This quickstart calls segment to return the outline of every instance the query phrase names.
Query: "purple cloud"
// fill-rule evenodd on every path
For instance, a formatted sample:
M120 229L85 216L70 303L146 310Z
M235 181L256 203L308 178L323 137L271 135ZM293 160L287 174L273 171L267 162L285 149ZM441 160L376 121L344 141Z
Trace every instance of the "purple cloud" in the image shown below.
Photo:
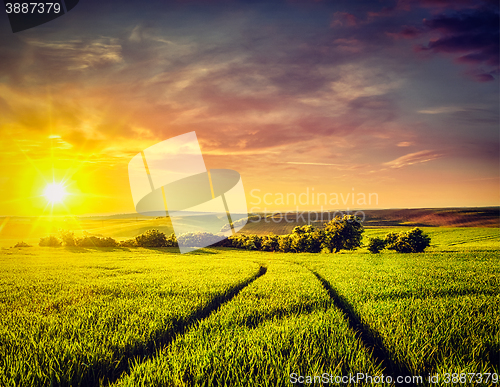
M495 10L490 7L480 9L459 11L449 15L440 14L428 20L424 18L423 25L427 32L436 33L440 36L431 40L428 44L419 46L416 50L437 53L461 54L455 61L468 64L474 69L468 71L467 75L472 75L476 81L483 82L494 80L494 74L498 73L499 63L499 21L498 6Z

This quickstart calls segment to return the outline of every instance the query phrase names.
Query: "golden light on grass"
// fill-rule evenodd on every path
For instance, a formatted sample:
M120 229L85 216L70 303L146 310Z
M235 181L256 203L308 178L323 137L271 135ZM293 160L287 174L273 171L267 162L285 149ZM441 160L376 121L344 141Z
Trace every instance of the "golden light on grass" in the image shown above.
M53 205L55 204L62 203L67 194L67 193L63 184L61 183L50 183L45 187L44 191L44 195L47 200Z

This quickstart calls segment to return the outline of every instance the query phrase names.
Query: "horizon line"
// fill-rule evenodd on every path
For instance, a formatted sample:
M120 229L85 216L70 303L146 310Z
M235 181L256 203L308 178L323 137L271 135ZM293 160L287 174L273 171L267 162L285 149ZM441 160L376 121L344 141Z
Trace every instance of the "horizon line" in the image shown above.
M484 206L460 206L438 207L397 207L375 208L354 208L334 209L330 209L288 210L284 209L282 210L251 212L246 212L249 216L253 214L260 214L295 213L302 212L304 213L322 211L322 212L357 211L373 211L396 210L420 210L427 209L431 210L446 209L500 209L500 205L488 205ZM149 216L137 213L125 213L110 213L92 214L70 215L69 214L63 215L0 215L0 218L77 218L100 217L123 216L129 216L135 218L141 217L142 218L158 218L169 217L168 213L166 216L153 215ZM236 213L242 215L246 213ZM205 213L208 214L216 214L214 213ZM189 213L189 211L185 211L184 212Z

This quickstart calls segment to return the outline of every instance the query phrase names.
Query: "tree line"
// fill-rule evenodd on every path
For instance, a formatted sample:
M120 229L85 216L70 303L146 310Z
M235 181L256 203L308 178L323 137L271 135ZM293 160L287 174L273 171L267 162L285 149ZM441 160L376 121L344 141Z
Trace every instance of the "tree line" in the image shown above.
M169 236L159 230L153 229L128 240L118 241L112 238L87 235L81 238L75 237L74 233L67 231L61 231L58 237L52 235L41 239L39 245L44 246L110 247L176 247L180 246L193 247L203 247L207 246L236 248L240 249L292 253L300 253L304 252L313 253L325 252L334 253L344 250L352 250L362 247L362 237L364 230L361 220L353 215L346 215L342 217L338 216L329 222L324 224L322 228L317 228L310 225L296 226L291 234L281 235L270 234L261 236L252 234L237 234L226 237L205 232L196 232L183 234L177 237L173 233ZM430 238L417 227L411 230L398 233L390 232L383 238L378 237L370 238L366 248L372 253L379 253L384 249L392 250L403 253L423 252L430 244Z

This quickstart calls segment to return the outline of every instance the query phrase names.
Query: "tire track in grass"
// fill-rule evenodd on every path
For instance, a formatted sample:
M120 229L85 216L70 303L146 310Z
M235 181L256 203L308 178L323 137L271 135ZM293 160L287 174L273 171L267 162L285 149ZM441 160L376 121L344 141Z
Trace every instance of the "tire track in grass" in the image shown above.
M238 295L240 291L262 276L267 272L267 266L260 265L258 272L248 279L231 288L226 292L215 297L206 305L195 312L187 319L183 321L178 321L175 325L172 331L167 337L161 337L155 341L155 348L169 346L178 337L184 334L194 325L207 318L213 313L217 312L223 305L229 302ZM108 377L103 378L99 381L95 381L93 385L96 386L110 385L117 381L123 374L130 371L130 367L129 363L122 362L123 366L119 367ZM154 356L156 351L152 350L136 354L132 354L129 358L145 360ZM150 342L143 345L148 348L152 346ZM82 385L90 385L86 383Z
M404 364L393 359L395 358L384 345L380 336L367 325L362 322L360 316L355 313L353 308L344 297L338 294L328 281L315 271L309 269L321 283L331 298L334 306L343 312L350 327L353 331L355 335L363 344L367 350L371 351L372 355L381 365L385 370L393 375L406 376L412 376L412 374Z
M290 373L297 371L299 375L315 375L327 370L336 372L362 369L372 374L381 372L381 365L376 365L372 356L355 336L341 310L334 307L328 293L310 270L300 265L277 259L269 262L268 275L251 284L229 303L180 337L156 357L145 362L135 364L130 373L119 380L116 386L231 386L248 385L285 386L291 384ZM308 307L296 307L300 304Z

